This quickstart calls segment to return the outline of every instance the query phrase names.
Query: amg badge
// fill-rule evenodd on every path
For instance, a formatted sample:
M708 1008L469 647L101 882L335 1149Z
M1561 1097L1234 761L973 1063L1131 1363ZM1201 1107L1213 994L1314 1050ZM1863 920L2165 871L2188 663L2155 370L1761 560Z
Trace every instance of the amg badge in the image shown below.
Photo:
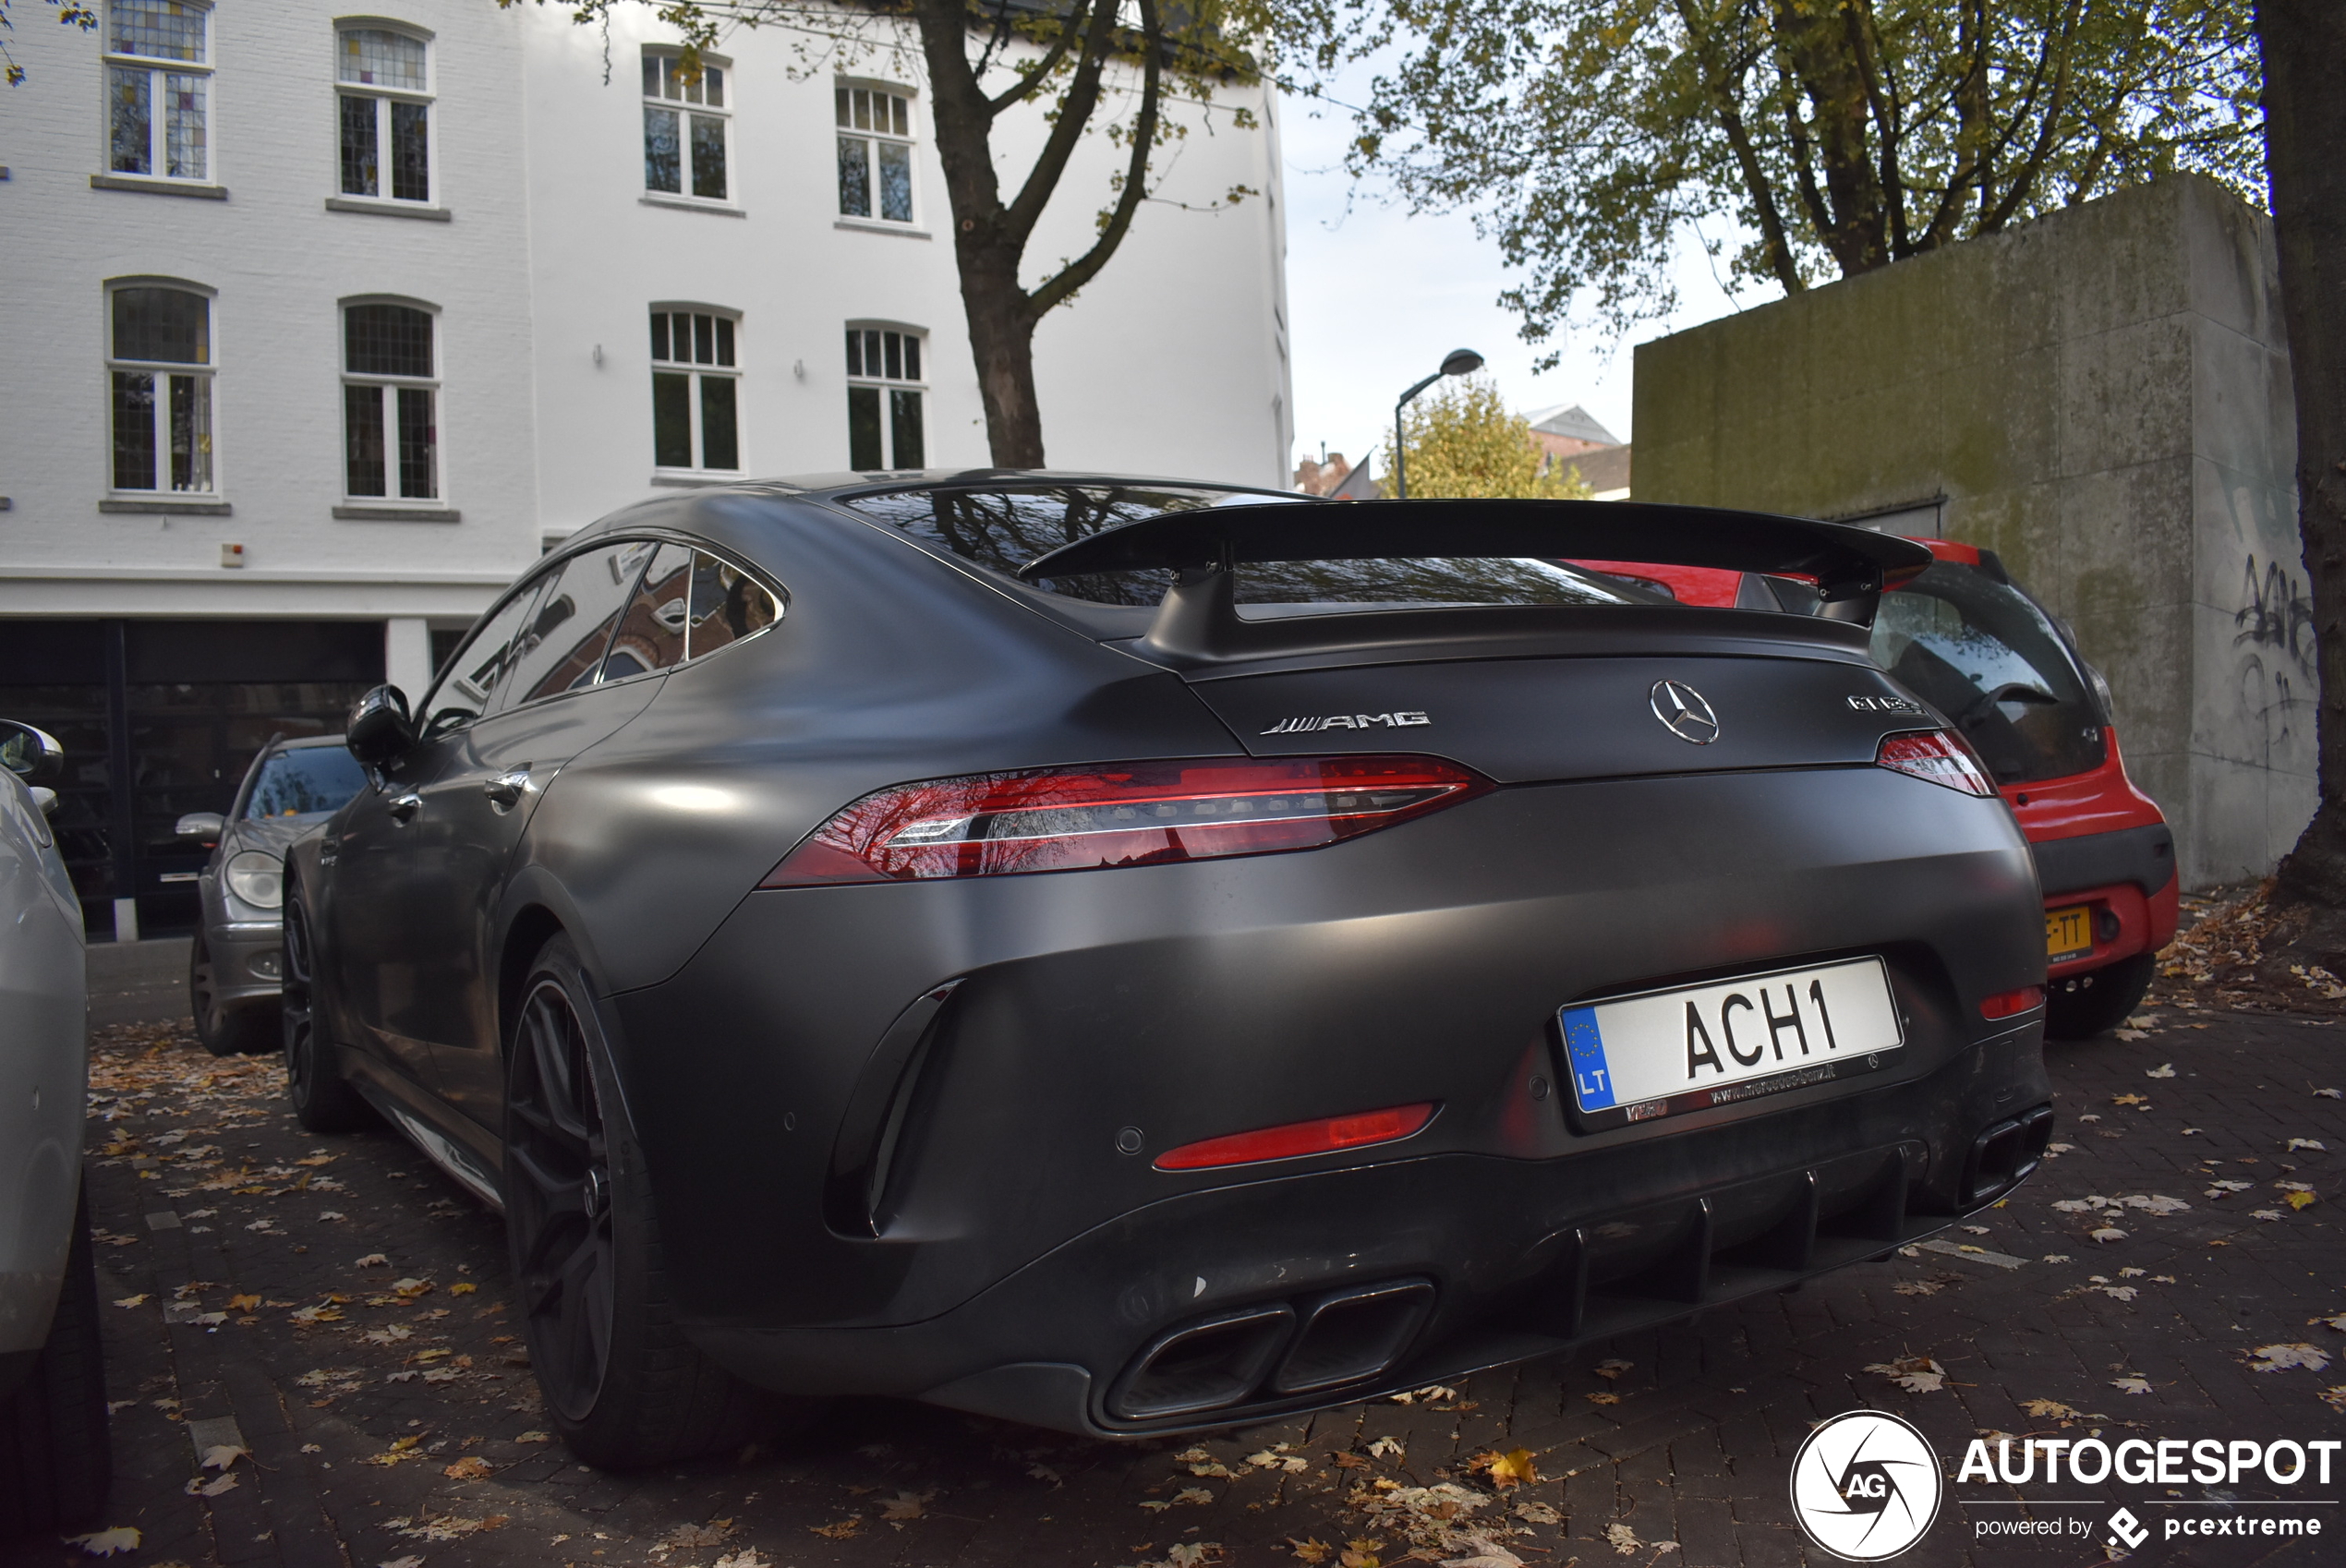
M1258 733L1264 735L1313 732L1330 730L1365 730L1382 726L1394 729L1429 725L1431 720L1424 712L1394 712L1396 713L1300 717L1285 719Z

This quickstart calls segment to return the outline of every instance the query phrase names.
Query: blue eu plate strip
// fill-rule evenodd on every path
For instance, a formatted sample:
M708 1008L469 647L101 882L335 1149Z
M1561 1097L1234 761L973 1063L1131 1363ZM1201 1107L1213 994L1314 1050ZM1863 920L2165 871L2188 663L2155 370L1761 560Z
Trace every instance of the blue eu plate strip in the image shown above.
M1567 1059L1577 1102L1583 1112L1614 1107L1615 1098L1602 1035L1593 1007L1566 1008L1561 1016Z

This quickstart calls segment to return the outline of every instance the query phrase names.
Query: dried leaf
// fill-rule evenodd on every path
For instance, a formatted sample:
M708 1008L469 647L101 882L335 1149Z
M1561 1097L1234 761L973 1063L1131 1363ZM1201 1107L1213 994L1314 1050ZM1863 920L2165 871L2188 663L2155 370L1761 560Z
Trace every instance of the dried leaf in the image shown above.
M2079 1414L2073 1407L2057 1401L2047 1399L2028 1399L2021 1402L2021 1407L2032 1417L2043 1419L2073 1419Z
M1170 1501L1173 1505L1190 1504L1202 1506L1213 1503L1215 1495L1208 1489L1190 1487L1181 1489Z
M717 1559L713 1568L773 1568L772 1564L759 1555L758 1548L747 1547L736 1552L722 1555Z
M142 1539L139 1527L124 1526L66 1538L65 1544L79 1547L85 1555L100 1557L132 1551L138 1549Z
M494 1473L493 1467L479 1456L466 1456L443 1467L443 1475L449 1478L461 1480L485 1478Z
M826 1526L808 1526L813 1533L836 1540L851 1539L860 1534L863 1526L861 1516L851 1516Z
M140 1306L150 1298L149 1294L143 1293L127 1297L115 1299L113 1303L116 1308L131 1309Z
M2144 1096L2133 1092L2110 1097L2110 1103L2115 1105L2148 1109L2150 1102Z
M1922 1297L1937 1294L1942 1287L1937 1284L1929 1282L1911 1281L1893 1285L1893 1293L1906 1296Z
M2089 1233L2089 1238L2105 1245L2125 1239L2128 1233L2122 1229L2110 1226L2103 1226L2095 1229Z
M257 1294L238 1294L231 1297L226 1304L229 1311L241 1313L253 1311L262 1305L262 1297Z
M2136 1376L2129 1376L2112 1380L2111 1385L2126 1394L2148 1394L2153 1393L2153 1385L2146 1379Z
M924 1517L928 1494L917 1494L900 1490L893 1498L883 1500L879 1505L880 1516L883 1521L893 1522L918 1519Z
M1609 1392L1594 1392L1583 1395L1589 1402L1601 1405L1616 1405L1622 1403L1622 1395Z
M2254 1358L2250 1363L2251 1370L2262 1372L2298 1369L2319 1371L2327 1368L2331 1360L2328 1353L2312 1345L2302 1343L2272 1344L2256 1347L2249 1353Z
M1611 1381L1617 1380L1625 1373L1634 1369L1634 1362L1616 1358L1609 1358L1601 1362L1592 1369L1595 1375Z
M1314 1538L1300 1539L1287 1537L1287 1543L1292 1550L1292 1555L1299 1561L1308 1565L1317 1565L1325 1562L1333 1550L1329 1545Z
M204 1448L200 1462L200 1468L215 1468L224 1472L231 1468L238 1458L248 1456L250 1451L241 1446L227 1444L218 1444Z
M1407 1457L1404 1446L1390 1435L1374 1439L1369 1446L1369 1453L1374 1457L1390 1459L1397 1463Z
M2172 1079L2177 1077L2171 1063L2165 1063L2155 1068L2147 1069L2145 1076L2151 1079Z
M681 1550L696 1550L719 1546L734 1533L733 1520L718 1518L706 1525L685 1524L673 1528L662 1540L661 1545Z
M2304 1190L2297 1190L2289 1192L2285 1200L2292 1209L2301 1211L2317 1201L2315 1192Z
M2284 1216L2280 1211L2276 1209L2263 1209L2252 1211L2251 1217L2267 1223L2279 1222Z
M1538 1481L1535 1458L1528 1449L1519 1448L1503 1453L1493 1450L1470 1460L1469 1469L1486 1475L1495 1489L1503 1490L1519 1484Z
M1529 1500L1517 1503L1513 1511L1516 1516L1530 1524L1539 1525L1554 1525L1562 1522L1562 1516L1558 1510L1545 1502Z
M379 1252L363 1256L356 1260L355 1266L361 1268L386 1267L390 1266L390 1260L386 1255Z
M478 1289L478 1285L472 1282L460 1282L450 1285L450 1295L456 1296L474 1294Z
M1881 1375L1911 1393L1923 1393L1941 1391L1948 1375L1943 1367L1929 1357L1904 1357L1894 1362L1869 1364L1865 1370Z
M1481 1536L1462 1537L1462 1543L1468 1550L1468 1555L1440 1560L1444 1568L1524 1568L1524 1560L1507 1549Z
M2285 1148L2288 1152L2304 1151L2327 1152L2326 1146L2320 1140L2292 1137L2287 1140Z

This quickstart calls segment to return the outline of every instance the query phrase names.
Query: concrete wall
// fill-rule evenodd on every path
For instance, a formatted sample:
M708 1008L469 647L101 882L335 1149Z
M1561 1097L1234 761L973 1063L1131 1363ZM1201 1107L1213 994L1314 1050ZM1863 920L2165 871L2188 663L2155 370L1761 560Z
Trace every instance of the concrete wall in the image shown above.
M1636 348L1637 499L1741 506L1832 518L1857 518L1936 503L1943 536L1996 549L2018 578L2072 625L2088 658L2109 677L2129 771L2175 824L2186 887L2264 874L2292 844L2314 808L2315 641L2296 523L2293 411L2269 220L2207 180L2182 176L2082 206L2014 231L1849 279Z

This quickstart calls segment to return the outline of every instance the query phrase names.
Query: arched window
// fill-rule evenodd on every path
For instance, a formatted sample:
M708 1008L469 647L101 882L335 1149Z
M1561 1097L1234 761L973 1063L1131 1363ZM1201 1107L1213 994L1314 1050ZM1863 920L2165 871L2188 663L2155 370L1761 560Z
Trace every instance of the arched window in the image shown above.
M344 305L344 405L345 434L345 492L352 499L439 499L435 318L431 310L397 302L357 302Z
M861 471L917 469L926 466L925 434L925 333L913 328L852 324L845 330L851 468Z
M336 78L338 103L340 192L345 197L428 204L432 200L429 47L425 38L381 23L345 24L336 31Z
M740 371L737 350L738 318L729 311L657 305L650 314L655 463L659 469L732 472L741 469L738 412Z
M212 396L212 359L210 297L195 289L161 283L118 283L109 289L109 357L112 423L112 488L118 491L205 493L214 490Z

